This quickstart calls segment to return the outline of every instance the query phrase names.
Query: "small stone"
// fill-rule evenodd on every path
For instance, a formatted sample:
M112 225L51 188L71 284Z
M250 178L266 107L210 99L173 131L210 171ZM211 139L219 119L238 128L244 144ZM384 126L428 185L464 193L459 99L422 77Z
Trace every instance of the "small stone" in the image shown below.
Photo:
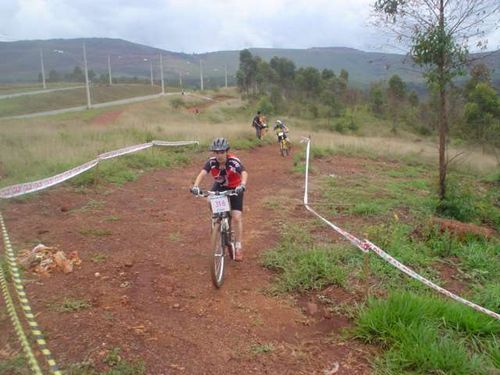
M179 303L175 303L173 306L173 308L177 309L181 306L180 305Z
M120 302L124 305L128 305L129 303L129 297L125 295L124 295L120 298Z
M306 310L309 315L314 315L318 312L318 308L317 304L310 302L308 302L306 306Z
M96 277L100 277L100 273L98 272L97 272L93 275Z
M332 375L337 373L340 367L339 362L334 362L332 366L330 368L323 370L324 375Z

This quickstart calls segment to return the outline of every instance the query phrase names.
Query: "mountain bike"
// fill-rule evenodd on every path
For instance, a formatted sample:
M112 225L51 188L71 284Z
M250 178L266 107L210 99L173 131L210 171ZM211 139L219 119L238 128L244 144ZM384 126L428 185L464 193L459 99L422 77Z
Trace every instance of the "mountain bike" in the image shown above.
M280 131L277 134L280 148L280 152L281 156L285 157L285 156L289 155L290 145L285 133L286 132Z
M211 242L212 256L210 259L210 271L212 281L215 287L220 288L224 282L225 258L227 256L234 260L235 248L234 234L231 227L231 209L229 196L237 195L234 190L228 190L226 191L201 191L198 196L208 197L212 209L211 228Z

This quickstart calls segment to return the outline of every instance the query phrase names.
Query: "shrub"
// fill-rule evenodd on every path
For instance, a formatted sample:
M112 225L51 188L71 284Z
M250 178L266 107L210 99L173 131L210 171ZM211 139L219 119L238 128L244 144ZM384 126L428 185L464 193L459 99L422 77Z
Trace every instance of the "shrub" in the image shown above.
M273 114L275 109L269 98L266 96L262 96L259 101L257 105L258 109L259 110L265 114L267 115L269 114Z
M436 211L439 215L455 219L464 222L468 222L473 220L477 213L474 204L474 198L472 192L466 186L460 185L457 181L450 178L448 180L447 191L445 199L441 201L437 204Z
M177 97L176 98L172 98L170 101L171 106L176 109L183 107L185 107L185 103L184 99Z

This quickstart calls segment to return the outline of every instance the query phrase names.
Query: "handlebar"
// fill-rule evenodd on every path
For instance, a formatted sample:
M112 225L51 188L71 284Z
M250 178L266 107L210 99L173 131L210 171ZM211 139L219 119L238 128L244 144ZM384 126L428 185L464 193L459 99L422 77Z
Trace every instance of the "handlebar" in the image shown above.
M200 192L197 196L205 197L217 195L220 196L235 196L239 195L234 191L236 190L232 189L231 190L221 191L201 191L200 189Z

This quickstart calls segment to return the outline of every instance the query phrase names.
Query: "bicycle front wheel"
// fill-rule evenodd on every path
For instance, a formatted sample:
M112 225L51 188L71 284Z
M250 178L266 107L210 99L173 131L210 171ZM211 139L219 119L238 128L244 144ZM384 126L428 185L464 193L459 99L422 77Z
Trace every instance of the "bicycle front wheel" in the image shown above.
M213 226L211 238L212 256L210 260L210 264L211 278L213 283L215 287L220 288L224 281L224 238L221 232L221 225L222 224L218 223Z
M286 151L286 144L284 140L281 140L280 143L280 152L281 156L283 156L284 158Z

